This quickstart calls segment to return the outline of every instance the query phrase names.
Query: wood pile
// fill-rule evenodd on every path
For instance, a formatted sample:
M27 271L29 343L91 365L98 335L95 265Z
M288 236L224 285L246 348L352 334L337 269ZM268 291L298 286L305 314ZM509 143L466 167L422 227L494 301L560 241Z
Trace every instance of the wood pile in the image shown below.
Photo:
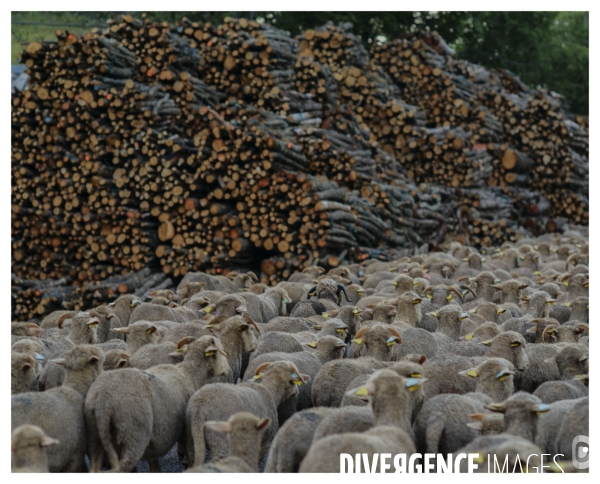
M317 263L329 267L366 257L386 258L386 251L438 245L447 237L461 237L474 246L488 246L571 223L588 224L588 120L566 113L561 96L528 88L509 72L489 70L459 60L437 34L415 32L367 51L346 24L309 30L295 38L271 26L243 19L227 19L221 27L184 20L175 25L122 15L110 22L106 28L81 35L57 31L57 42L32 42L21 55L29 74L29 88L12 96L12 268L17 280L69 281L81 297L104 280L120 280L147 268L176 279L193 270L220 274L239 267L260 270L263 282L270 283L291 272ZM23 287L13 284L13 314L39 314L39 303L23 304ZM117 293L94 288L103 299Z

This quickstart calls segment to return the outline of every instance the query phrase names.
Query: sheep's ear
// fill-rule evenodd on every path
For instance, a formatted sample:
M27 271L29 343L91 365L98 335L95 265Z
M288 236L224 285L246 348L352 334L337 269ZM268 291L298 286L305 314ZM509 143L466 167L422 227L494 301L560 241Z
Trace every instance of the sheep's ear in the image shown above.
M100 359L98 355L94 355L94 354L88 359L88 363L92 364L96 364L99 360Z
M421 356L420 357L418 363L419 365L423 365L424 363L427 359L428 358L424 355L423 355Z
M130 328L128 327L120 327L118 328L113 328L110 330L117 332L121 334L127 334L130 332Z
M197 339L194 337L185 337L178 341L176 346L177 350L181 350L184 346L188 345ZM187 352L187 348L185 351Z
M506 409L505 405L502 403L492 403L492 404L485 406L485 408L494 412L504 413Z
M550 405L545 403L542 403L538 404L534 404L531 409L532 412L536 412L538 414L544 413L549 411L551 407L550 406Z
M535 334L537 333L537 327L535 326L532 327L526 330L526 333Z
M116 366L118 367L116 368L121 368L125 367L128 363L128 358L122 358L120 359L119 359Z
M310 375L304 374L299 374L299 375L303 382L309 382L311 379Z
M47 447L55 445L59 443L59 441L48 436L43 436L45 437L41 440L40 445L42 447Z
M65 361L65 358L59 358L55 359L49 360L51 362L60 365L64 365Z
M257 368L255 372L255 377L262 373L267 367L271 365L271 363L269 362L265 362L260 365Z
M91 328L98 325L100 321L98 320L100 319L93 317L95 318L90 319L86 324L87 324L87 326Z
M258 430L262 430L268 426L271 422L271 419L269 418L265 418L258 420L255 425L255 428Z
M220 421L206 421L205 423L204 421L204 426L214 431L224 433L231 433L232 431L232 425L230 422Z
M210 357L214 355L214 353L218 351L216 347L214 346L210 346L205 349L205 357Z
M309 347L316 348L317 344L317 342L315 341L307 343L306 343Z
M154 326L152 326L146 330L146 334L150 335L151 334L157 331L157 328Z
M32 368L32 364L29 362L25 362L22 367L22 370L25 371L26 371Z
M483 423L480 421L476 421L478 422L467 423L466 426L473 429L478 430L482 430L483 428Z

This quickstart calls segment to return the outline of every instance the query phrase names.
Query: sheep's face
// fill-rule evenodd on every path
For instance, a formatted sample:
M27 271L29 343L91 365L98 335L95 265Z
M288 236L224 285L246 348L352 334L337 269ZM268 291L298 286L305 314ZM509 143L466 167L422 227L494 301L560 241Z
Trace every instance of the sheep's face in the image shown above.
M157 327L150 323L136 322L130 326L123 328L116 328L115 331L128 335L128 342L131 343L135 342L139 347L148 344L157 344L158 340L158 336Z
M11 394L26 392L28 391L36 376L35 371L36 364L35 357L30 354L17 353L11 352Z
M399 334L394 327L383 325L377 325L363 328L355 335L353 342L359 346L359 356L372 357L381 361L390 361L394 345L400 344L402 340Z
M55 363L63 365L67 371L81 371L89 369L92 369L96 374L101 372L104 359L104 354L102 350L90 345L84 344L76 347L64 353L63 358L56 359L51 361Z
M294 364L290 362L280 361L272 363L262 363L256 370L254 379L275 382L276 386L282 393L282 401L292 397L299 393L299 387L310 380L310 376L301 374Z
M574 344L563 348L555 358L559 371L563 379L569 379L581 374L587 374L589 371L589 350L585 345L579 344Z
M252 352L256 350L257 346L257 340L252 330L252 326L248 323L244 322L237 327L237 331L239 331L241 336L242 342L242 348L243 352Z
M179 351L185 354L184 361L191 359L197 363L200 362L201 366L208 365L208 374L212 376L220 376L225 375L230 371L230 367L226 357L226 353L219 339L213 336L204 336L197 339L189 338L185 338L177 344Z
M525 351L526 340L521 334L513 331L508 331L499 334L490 340L481 343L490 347L490 351L487 356L493 357L491 356L503 358L511 362L517 370L524 371L527 367L529 363L528 357Z
M535 426L536 421L539 414L546 412L550 409L550 405L542 403L539 398L531 394L524 392L517 392L502 403L494 403L486 407L490 410L502 413L504 414L504 426L505 432L512 424L523 425L528 425Z
M317 341L306 343L309 348L317 349L324 356L323 361L329 361L342 358L347 345L340 339L334 336L325 336L320 338Z
M514 386L513 376L514 374L514 367L512 363L502 358L490 358L475 368L459 373L466 377L476 378L477 382L477 391L490 395L494 395L498 398L502 400L507 397L513 392Z

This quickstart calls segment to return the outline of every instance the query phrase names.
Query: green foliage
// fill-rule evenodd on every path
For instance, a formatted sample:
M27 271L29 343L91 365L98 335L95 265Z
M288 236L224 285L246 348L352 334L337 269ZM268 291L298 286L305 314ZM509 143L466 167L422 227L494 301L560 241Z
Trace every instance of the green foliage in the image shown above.
M328 22L353 22L353 31L368 47L374 42L393 38L405 32L420 29L438 31L450 45L456 49L458 57L490 67L506 68L519 75L524 82L533 86L539 85L562 94L570 104L573 112L587 115L589 98L589 12L405 12L146 12L151 20L175 22L184 16L194 21L220 24L226 16L249 18L270 23L295 35L306 29L320 26ZM103 25L107 18L114 16L116 12L12 12L12 20L80 25L84 28L70 28L71 31L82 32L94 26ZM14 63L23 47L18 43L36 40L53 40L56 27L19 25L12 23L12 59Z

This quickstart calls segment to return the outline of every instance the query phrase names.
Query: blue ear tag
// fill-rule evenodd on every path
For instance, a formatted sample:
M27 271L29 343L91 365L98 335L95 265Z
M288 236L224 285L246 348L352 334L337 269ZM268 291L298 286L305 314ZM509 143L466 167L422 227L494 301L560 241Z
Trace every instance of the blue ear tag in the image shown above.
M394 345L395 343L394 337L390 336L387 340L387 345L390 346Z
M42 355L38 353L35 354L35 359L38 360L45 360L45 357Z
M292 378L297 379L300 377L295 373L292 373Z

